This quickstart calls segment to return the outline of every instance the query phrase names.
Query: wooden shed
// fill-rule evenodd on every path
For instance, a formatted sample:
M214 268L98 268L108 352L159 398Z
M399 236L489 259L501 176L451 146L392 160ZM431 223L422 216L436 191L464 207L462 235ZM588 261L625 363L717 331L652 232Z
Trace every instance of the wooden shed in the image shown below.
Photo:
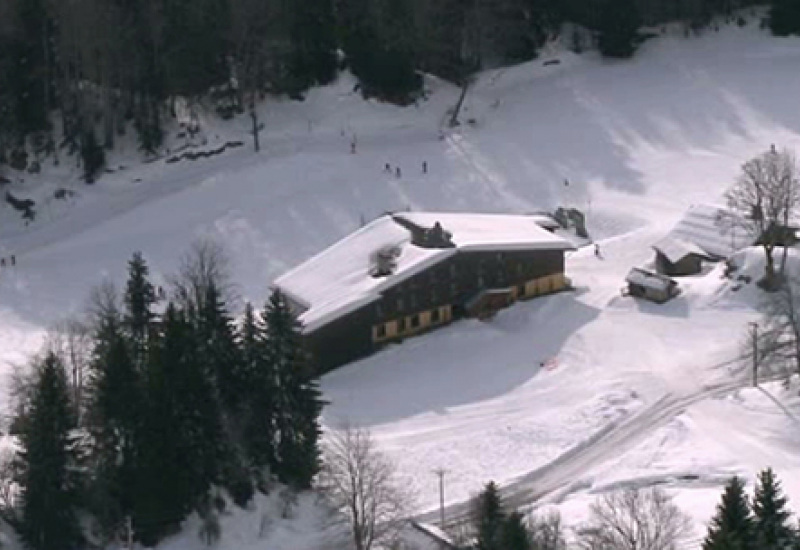
M653 245L656 255L655 261L656 271L661 274L669 276L684 276L697 274L701 272L703 261L713 259L697 245L685 240L670 236L668 236Z
M658 303L663 303L668 301L680 292L676 281L665 275L651 272L640 268L632 268L626 277L627 289L627 295L646 299Z

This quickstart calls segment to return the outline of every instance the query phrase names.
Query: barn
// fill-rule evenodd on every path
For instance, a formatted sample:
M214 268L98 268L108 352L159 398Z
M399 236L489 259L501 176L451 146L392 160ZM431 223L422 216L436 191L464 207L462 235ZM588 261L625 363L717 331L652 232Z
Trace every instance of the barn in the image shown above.
M563 290L569 286L564 267L564 253L574 247L570 242L543 228L532 216L458 213L405 212L383 215L286 273L274 282L273 288L283 293L303 326L304 338L319 370L323 372L372 353L389 343L400 341L467 316L486 318L517 301Z

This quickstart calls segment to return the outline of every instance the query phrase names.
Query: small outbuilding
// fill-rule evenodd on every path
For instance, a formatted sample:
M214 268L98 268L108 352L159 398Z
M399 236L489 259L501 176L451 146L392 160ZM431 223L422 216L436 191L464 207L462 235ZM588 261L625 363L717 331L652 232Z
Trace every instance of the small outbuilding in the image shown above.
M632 268L626 277L627 289L627 295L646 299L658 303L664 303L680 293L677 282L665 275L648 271L640 268Z
M672 236L668 236L652 246L656 254L655 263L656 271L660 274L671 276L681 276L697 274L701 272L703 260L712 260L710 255L697 245L691 242Z

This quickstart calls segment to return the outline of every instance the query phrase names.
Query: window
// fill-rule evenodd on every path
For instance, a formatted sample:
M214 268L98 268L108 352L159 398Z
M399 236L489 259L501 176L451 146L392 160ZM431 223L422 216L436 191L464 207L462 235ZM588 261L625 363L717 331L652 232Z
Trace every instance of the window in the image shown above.
M438 308L431 311L431 315L430 320L431 318L431 323L436 323L440 322L440 312Z
M405 332L406 328L406 322L405 318L401 318L398 322L398 332L400 333Z
M417 298L415 293L411 293L409 301L410 303L410 307L413 311L417 306Z
M382 339L386 337L386 326L385 324L381 324L376 327L376 336L378 339Z
M525 285L523 284L517 286L517 296L520 297L526 296L525 295Z
M380 302L376 304L376 315L379 319L383 318L383 314L384 314L382 305Z
M414 314L410 319L410 324L412 329L414 328L418 328L420 325L420 319L418 314Z
M431 299L431 301L434 305L438 300L438 294L435 288L433 289L431 289L431 295L430 293Z
M402 298L397 298L397 304L396 302L398 312L402 312L404 308L404 303Z

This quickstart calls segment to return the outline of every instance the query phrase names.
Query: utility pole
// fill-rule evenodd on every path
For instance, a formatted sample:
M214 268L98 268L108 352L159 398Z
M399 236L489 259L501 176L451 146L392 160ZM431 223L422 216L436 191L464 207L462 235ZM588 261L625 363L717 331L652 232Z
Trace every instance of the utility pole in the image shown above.
M751 329L752 345L752 356L753 378L753 386L757 388L758 384L757 373L759 360L758 355L758 330L759 326L757 322L750 322Z
M439 468L433 471L438 475L439 479L440 499L440 528L444 529L445 527L444 495L444 477L447 471L443 468Z

